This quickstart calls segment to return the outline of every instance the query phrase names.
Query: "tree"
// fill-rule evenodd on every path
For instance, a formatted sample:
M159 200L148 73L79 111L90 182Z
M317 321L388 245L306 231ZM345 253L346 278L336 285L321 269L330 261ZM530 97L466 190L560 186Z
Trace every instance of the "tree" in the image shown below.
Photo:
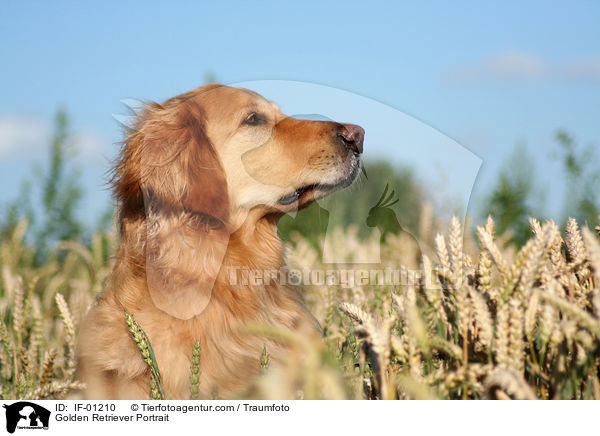
M68 149L69 145L68 118L67 113L60 108L56 113L55 130L50 149L50 164L46 174L41 176L42 201L43 209L36 240L37 245L42 252L48 249L50 244L58 241L75 239L81 236L83 227L76 217L76 211L83 194L78 181L79 171L68 169Z
M531 235L527 217L539 214L539 201L535 201L533 197L534 191L534 163L523 146L518 146L510 157L504 164L490 193L483 201L482 214L483 218L490 214L495 220L497 234L501 235L510 232L511 236L508 242L523 245Z
M595 150L592 146L582 149L577 146L573 137L564 130L558 130L556 136L559 146L559 158L562 164L566 180L567 193L565 202L566 216L572 216L582 223L586 222L590 225L597 222L600 211L600 171Z
M70 146L69 123L67 114L64 110L60 109L56 112L54 133L49 148L49 163L47 168L37 167L33 178L34 184L30 181L23 181L19 197L6 205L3 220L1 227L3 236L10 234L18 222L25 217L30 223L28 238L36 246L36 261L42 263L46 258L49 250L54 243L64 240L71 240L81 238L83 231L83 226L76 216L76 211L80 209L80 203L82 196L82 191L78 180L79 172L71 167L69 162ZM39 195L39 201L33 201L35 195Z

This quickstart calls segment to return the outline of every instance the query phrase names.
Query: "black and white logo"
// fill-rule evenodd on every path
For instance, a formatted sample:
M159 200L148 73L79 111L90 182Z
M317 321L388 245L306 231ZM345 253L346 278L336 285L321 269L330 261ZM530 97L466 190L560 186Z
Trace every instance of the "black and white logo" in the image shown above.
M8 405L2 405L6 410L6 428L9 433L14 433L16 429L48 429L51 412L43 407L31 402L21 401Z

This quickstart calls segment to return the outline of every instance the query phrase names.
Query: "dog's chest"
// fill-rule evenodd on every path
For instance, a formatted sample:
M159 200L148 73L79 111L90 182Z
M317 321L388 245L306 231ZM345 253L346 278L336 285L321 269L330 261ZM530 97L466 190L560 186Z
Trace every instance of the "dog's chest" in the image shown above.
M203 332L201 328L167 328L155 330L148 332L157 360L162 379L163 388L167 399L185 399L190 397L192 355L194 343L200 340L200 398L209 398L214 395L229 395L249 380L259 372L259 361L263 342L244 334L238 334L218 325L204 326Z
M194 341L186 334L182 334L179 330L167 327L162 329L158 326L160 328L154 328L146 332L152 345L156 358L159 370L161 374L162 384L167 399L184 399L189 397L189 391L191 371L191 362L193 345Z

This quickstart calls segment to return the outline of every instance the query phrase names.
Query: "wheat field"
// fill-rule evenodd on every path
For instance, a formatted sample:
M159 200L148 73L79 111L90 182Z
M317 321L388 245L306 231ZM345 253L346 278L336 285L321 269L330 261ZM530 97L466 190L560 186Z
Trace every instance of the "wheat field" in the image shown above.
M494 236L494 224L491 218L473 232L454 218L447 228L434 235L443 226L425 223L420 226L420 247L404 235L390 235L381 247L382 268L402 266L416 274L402 285L377 284L341 286L311 285L305 288L306 300L323 328L323 339L315 342L292 331L283 331L267 326L250 326L249 330L287 343L290 351L282 366L271 368L268 348L256 358L263 374L238 397L267 399L600 399L600 228L582 228L571 218L562 231L553 221L541 223L531 218L531 238L519 251ZM75 378L74 344L79 324L110 274L119 236L114 232L94 234L89 246L67 241L59 244L44 266L34 266L35 250L24 242L28 222L23 221L0 244L1 283L0 292L0 396L4 399L45 399L66 397L71 390L83 387ZM132 315L123 318L149 367L149 398L164 398L160 388L160 358L152 353L151 342ZM359 255L380 249L379 238L360 239L354 229L336 229L331 244L351 265ZM300 270L330 269L332 265L323 265L314 246L300 237L285 249L289 265ZM191 399L198 393L198 376L202 369L202 346L198 343L190 353Z

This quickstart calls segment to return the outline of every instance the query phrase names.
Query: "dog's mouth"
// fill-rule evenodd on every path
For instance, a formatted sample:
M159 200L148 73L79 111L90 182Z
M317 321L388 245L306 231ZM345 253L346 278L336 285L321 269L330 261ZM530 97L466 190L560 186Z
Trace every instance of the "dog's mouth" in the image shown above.
M338 182L330 184L325 184L319 183L306 185L290 193L285 195L278 200L278 204L285 206L291 205L297 202L302 203L306 200L309 202L322 198L332 193L350 186L356 179L360 171L360 164L358 165L353 165L349 174Z
M284 196L279 199L278 202L281 205L287 206L292 204L298 201L303 197L312 191L319 189L324 189L327 185L316 184L312 184L300 188L291 193Z

